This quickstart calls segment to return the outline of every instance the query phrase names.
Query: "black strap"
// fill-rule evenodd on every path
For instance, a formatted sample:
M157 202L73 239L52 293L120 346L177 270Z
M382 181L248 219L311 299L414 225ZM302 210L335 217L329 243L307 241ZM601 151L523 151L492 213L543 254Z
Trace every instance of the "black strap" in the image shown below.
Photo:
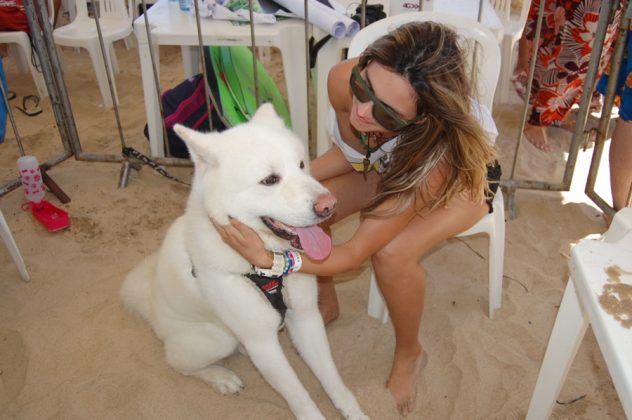
M191 184L178 179L170 174L168 172L165 168L147 156L134 149L130 147L123 147L122 154L127 157L131 157L139 160L151 167L154 171L165 177L174 181L185 185L190 186Z
M283 283L283 277L267 277L252 273L243 275L252 281L263 293L273 307L278 311L281 316L281 322L283 323L287 309L287 307L283 299L282 293Z

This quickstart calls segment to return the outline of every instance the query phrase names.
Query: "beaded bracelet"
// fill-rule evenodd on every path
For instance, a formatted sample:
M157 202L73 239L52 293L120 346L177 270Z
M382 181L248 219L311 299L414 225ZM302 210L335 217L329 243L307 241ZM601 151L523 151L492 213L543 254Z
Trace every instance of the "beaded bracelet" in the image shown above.
M256 274L267 277L279 277L299 271L302 265L302 258L299 252L291 250L285 250L283 253L273 252L273 263L271 269L264 269L259 267L253 266L253 269Z
M271 269L264 269L253 265L253 269L256 274L267 277L282 277L285 273L285 266L286 260L284 254L276 252L273 252L273 263Z
M302 265L302 260L301 255L299 252L291 250L286 250L285 252L284 250L284 255L289 259L290 263L288 269L287 274L299 271Z

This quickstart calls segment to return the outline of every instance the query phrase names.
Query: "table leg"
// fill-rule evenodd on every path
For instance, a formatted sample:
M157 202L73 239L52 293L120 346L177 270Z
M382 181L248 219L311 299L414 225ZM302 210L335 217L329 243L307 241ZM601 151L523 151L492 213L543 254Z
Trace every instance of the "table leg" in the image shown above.
M295 134L301 139L307 150L309 149L309 130L307 92L307 81L306 49L304 39L304 32L301 25L299 30L294 30L292 36L283 36L283 39L279 39L277 46L281 51L287 92L288 102L292 123L292 128Z
M181 48L182 62L183 62L185 78L190 78L200 73L200 64L199 47L195 46L182 45Z
M527 414L526 420L537 420L548 419L552 413L556 398L557 398L586 331L588 324L588 317L581 308L572 279L569 278L542 363Z
M330 106L330 102L328 98L327 81L329 72L334 65L342 60L342 50L350 45L347 37L340 40L330 38L327 42L319 51L315 67L316 73L317 122L315 131L316 139L316 156L320 156L330 148L331 144L327 130L327 118Z
M139 37L139 43L138 47L139 51L145 106L146 115L147 121L151 155L157 157L164 157L163 135L162 124L160 113L159 98L156 89L150 52L148 43ZM157 63L156 68L158 80L160 80L159 75L159 48L154 48L154 57Z

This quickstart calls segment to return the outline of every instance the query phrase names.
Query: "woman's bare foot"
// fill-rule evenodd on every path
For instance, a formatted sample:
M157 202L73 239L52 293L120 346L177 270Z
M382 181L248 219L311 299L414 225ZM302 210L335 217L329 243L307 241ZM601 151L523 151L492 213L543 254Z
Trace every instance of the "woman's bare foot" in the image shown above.
M527 140L533 145L537 148L543 151L548 152L552 151L552 147L548 144L548 140L546 132L545 127L541 126L535 126L530 124L526 124L524 131L524 135Z
M396 350L390 377L387 382L387 387L395 400L400 415L405 416L409 414L414 410L417 396L417 387L420 371L424 368L427 363L428 358L426 352L419 348L414 351L403 354Z
M318 283L318 302L319 310L323 319L324 324L326 325L337 319L339 316L339 306L333 280L330 278L323 279L319 278Z

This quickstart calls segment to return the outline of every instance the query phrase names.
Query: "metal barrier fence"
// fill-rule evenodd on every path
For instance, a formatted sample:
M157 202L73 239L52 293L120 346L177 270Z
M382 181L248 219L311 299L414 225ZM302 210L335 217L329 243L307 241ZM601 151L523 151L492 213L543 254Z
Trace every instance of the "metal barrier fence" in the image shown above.
M128 149L121 124L117 101L110 74L109 61L104 58L110 93L113 101L115 118L122 152L118 154L88 153L82 151L81 144L67 92L64 76L53 38L51 25L46 14L45 0L24 0L30 28L34 47L40 59L43 74L50 96L54 117L60 133L64 152L45 161L40 167L46 170L72 156L82 161L121 163L118 187L125 187L128 182L129 171L144 163L153 165L154 169L166 173L165 166L191 166L190 160L172 157L152 157L150 162L124 152ZM529 105L528 96L524 105L521 123L518 128L512 166L509 177L501 180L501 186L504 190L510 218L516 217L515 193L517 189L527 189L551 191L569 191L579 150L586 141L586 125L592 89L584 89L562 180L554 183L525 179L515 179L515 169ZM626 33L630 20L627 13L622 15L620 27L612 60L612 71L601 117L585 192L592 201L611 217L614 213L613 208L595 192L594 187L610 119L614 98L614 86L622 59ZM598 69L607 27L618 7L628 8L628 2L604 0L593 44L593 49L584 86L594 86ZM304 0L307 82L306 86L308 102L310 97L310 30L308 1ZM151 58L156 92L161 92L151 33L151 27L147 13L143 14ZM203 45L200 24L200 13L197 1L192 1L196 20L200 57L200 63L204 60L202 50ZM253 2L249 0L251 48L254 52L256 26L253 22ZM20 186L18 178L0 186L0 197ZM106 57L98 13L93 13L102 55ZM534 45L538 45L540 29L542 24L544 4L542 0L539 11ZM18 130L7 102L10 121L22 155L24 154ZM537 51L534 47L527 87L527 95L530 91L535 68L535 55ZM255 53L253 59L255 94L259 105L259 84L257 78ZM364 27L367 2L363 0L361 4L361 22ZM312 158L315 150L315 135L309 134L309 142ZM162 104L158 100L163 124L163 139L166 139ZM479 0L478 21L482 20L483 0ZM206 88L209 92L206 66L202 66ZM148 8L145 0L141 0L142 10L146 12ZM212 109L208 94L206 100L207 109ZM307 103L308 118L311 122L309 103ZM169 144L165 142L165 147L169 156ZM209 112L209 123L212 128L213 123ZM6 102L6 94L3 89L3 97Z

